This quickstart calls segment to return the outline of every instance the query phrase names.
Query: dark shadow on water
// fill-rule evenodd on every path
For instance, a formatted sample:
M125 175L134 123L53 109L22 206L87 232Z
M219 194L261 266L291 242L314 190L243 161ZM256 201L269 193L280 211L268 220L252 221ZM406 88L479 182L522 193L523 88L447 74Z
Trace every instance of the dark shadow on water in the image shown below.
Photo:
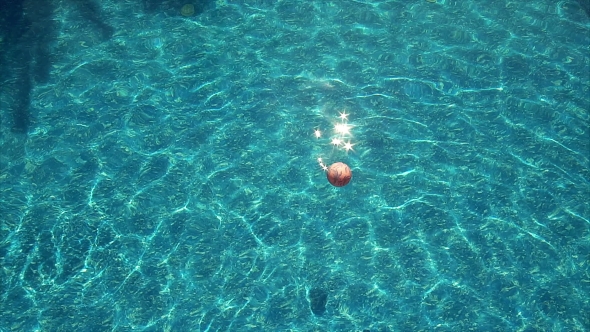
M2 86L2 96L12 120L11 126L12 132L26 134L32 122L30 109L31 97L31 91L35 83L43 84L48 82L53 58L49 46L55 37L55 27L51 15L54 9L51 1L44 2L39 1L3 0L0 12L0 30L2 41L2 46L0 50L0 86Z
M56 56L51 49L51 45L56 41L59 24L53 17L55 1L31 0L0 0L0 96L3 101L3 105L8 109L3 113L10 116L2 126L9 125L13 132L27 134L33 122L34 115L31 109L31 92L35 84L45 84L49 82L52 67ZM78 13L84 22L92 26L102 37L103 41L109 40L114 33L114 28L105 22L99 3L91 0L69 0L68 4Z
M51 69L59 56L52 52L52 46L56 42L60 25L57 19L53 17L57 0L0 0L0 97L7 110L2 112L10 118L3 121L2 126L10 126L13 132L26 134L34 123L35 111L30 109L31 101L31 92L36 84L45 84L50 81ZM108 41L114 35L116 28L108 24L103 4L98 0L67 0L61 5L66 5L72 8L72 13L80 18L80 22L95 31L100 37L100 41ZM138 0L137 5L149 14L164 13L168 15L181 15L182 5L191 4L195 10L192 16L197 16L214 5L214 0Z
M23 16L23 3L20 1L2 1L2 8L0 11L0 30L2 41L2 46L0 49L0 85L3 96L7 103L12 122L12 131L20 133L26 133L30 122L29 117L28 110L30 86L30 80L28 74L30 62L28 49L21 42L31 25L30 21Z

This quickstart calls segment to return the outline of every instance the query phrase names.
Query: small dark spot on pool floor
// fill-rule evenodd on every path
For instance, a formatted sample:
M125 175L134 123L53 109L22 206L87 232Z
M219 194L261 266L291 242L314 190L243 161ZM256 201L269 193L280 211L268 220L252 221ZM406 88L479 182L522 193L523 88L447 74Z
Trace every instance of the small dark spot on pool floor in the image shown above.
M323 314L326 310L327 298L328 294L325 290L318 288L312 288L309 292L309 298L311 310L315 316L319 316Z

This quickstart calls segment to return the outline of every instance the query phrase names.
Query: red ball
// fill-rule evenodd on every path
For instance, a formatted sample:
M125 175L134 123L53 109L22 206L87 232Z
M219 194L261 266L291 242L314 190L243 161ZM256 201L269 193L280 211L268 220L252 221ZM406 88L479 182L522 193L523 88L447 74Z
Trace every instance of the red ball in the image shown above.
M327 176L328 180L333 186L340 187L347 185L350 181L352 177L352 172L348 165L341 162L336 162L329 167L327 172Z

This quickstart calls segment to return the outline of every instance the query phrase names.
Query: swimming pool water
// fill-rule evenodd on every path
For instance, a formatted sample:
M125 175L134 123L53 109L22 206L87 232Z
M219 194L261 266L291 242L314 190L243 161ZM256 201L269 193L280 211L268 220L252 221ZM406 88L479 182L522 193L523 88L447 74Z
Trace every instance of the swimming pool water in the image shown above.
M5 23L2 57L0 199L0 331L588 331L590 327L590 128L590 22L583 3L572 1L352 1L239 0L157 2L150 1L50 2L43 7L24 7L13 25ZM351 183L339 189L330 185L320 164L344 162L353 170ZM180 15L184 4L194 5L193 16Z

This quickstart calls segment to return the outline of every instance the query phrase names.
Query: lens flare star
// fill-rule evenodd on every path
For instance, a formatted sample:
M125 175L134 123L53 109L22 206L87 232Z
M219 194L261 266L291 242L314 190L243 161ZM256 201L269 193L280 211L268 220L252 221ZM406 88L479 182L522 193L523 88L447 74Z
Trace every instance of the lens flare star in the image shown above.
M333 138L331 142L331 144L335 146L339 146L341 145L343 141L339 138Z
M321 136L321 131L319 129L315 129L314 132L315 137L319 139Z
M354 149L352 147L355 145L353 144L349 141L345 143L344 142L343 148L344 150L348 152L349 151Z
M336 124L334 128L336 133L342 136L346 136L350 135L350 131L351 127L346 123L338 123L340 124Z

